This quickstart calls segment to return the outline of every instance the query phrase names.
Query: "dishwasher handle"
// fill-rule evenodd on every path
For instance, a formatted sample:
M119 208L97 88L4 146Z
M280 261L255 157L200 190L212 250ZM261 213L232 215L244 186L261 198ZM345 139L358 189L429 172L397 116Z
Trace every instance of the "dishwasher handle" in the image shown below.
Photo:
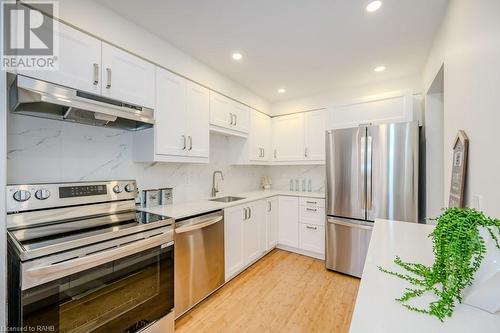
M175 233L179 234L188 232L204 228L217 223L221 221L223 219L223 215L213 219L209 219L204 221L202 221L193 225L189 225L180 227L175 229Z

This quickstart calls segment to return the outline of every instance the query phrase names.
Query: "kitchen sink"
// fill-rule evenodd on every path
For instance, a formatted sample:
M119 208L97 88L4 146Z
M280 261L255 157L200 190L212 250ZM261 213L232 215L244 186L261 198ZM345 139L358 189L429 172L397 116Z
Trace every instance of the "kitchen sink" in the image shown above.
M232 202L245 199L246 198L241 197L227 196L223 197L222 197L214 199L210 199L210 201L223 202L227 203L228 202Z

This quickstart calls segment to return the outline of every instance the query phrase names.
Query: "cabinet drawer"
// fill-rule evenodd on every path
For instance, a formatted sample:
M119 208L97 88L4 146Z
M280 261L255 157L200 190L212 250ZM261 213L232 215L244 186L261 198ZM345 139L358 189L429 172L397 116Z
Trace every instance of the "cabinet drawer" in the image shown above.
M325 199L300 197L300 206L321 207L322 208L326 207L325 206Z
M317 253L324 254L325 250L325 228L322 226L313 225L305 224L301 224L299 228L299 243L300 249Z
M300 223L308 224L312 224L322 226L326 225L325 224L325 209L323 208L308 206L300 206L299 209L299 219Z

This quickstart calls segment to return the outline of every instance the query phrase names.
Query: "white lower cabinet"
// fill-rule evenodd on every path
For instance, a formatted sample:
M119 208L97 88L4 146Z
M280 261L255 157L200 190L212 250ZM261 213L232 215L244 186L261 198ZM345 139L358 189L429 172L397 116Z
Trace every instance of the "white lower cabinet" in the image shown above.
M265 209L266 203L264 200L260 200L241 205L224 210L225 226L225 276L227 281L263 255L265 251L265 231L266 214Z
M293 196L275 196L251 202L228 208L224 210L225 274L225 278L227 282L274 248L276 247L321 259L324 258L325 239L324 214L324 199L306 198L301 198Z
M292 247L298 248L299 244L298 226L299 222L299 197L283 196L279 196L279 211L278 244L287 246Z
M299 245L300 249L307 251L324 254L325 240L325 230L323 226L314 225L301 223L299 227Z
M268 251L276 247L278 240L278 234L279 202L279 197L272 197L265 200L266 207L266 235L265 237L266 241L265 246L265 250Z

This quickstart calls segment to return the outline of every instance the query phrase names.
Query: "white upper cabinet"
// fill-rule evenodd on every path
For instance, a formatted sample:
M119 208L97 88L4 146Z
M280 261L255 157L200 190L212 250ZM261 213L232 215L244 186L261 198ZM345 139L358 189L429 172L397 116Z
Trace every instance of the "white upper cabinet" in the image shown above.
M101 68L102 82L102 95L114 99L146 107L154 108L155 100L154 91L155 93L155 67L154 65L131 54L108 44L103 42L102 45L102 64Z
M221 133L231 135L246 137L248 134L250 123L250 108L240 103L234 101L218 93L211 91L210 94L210 124L212 130Z
M56 61L58 68L57 70L19 71L19 73L28 76L65 86L95 94L101 94L101 41L97 39L59 22L59 28L54 37L59 40L59 55Z
M195 83L188 81L187 83L186 98L186 107L187 121L186 125L187 131L188 156L208 158L209 156L209 90Z
M273 131L272 135L273 147L273 161L299 161L304 160L305 156L304 118L304 113L298 113L296 114L287 115L274 118L272 126Z
M270 160L272 154L271 149L271 118L265 114L255 110L251 111L250 130L248 139L249 145L249 159L252 161L266 161Z
M304 156L306 160L317 161L325 161L325 137L326 125L327 117L326 110L319 110L317 111L306 112L304 115L305 145L305 151Z
M413 96L411 92L407 91L401 91L399 92L389 93L385 94L358 100L348 104L333 106L328 108L328 129L346 128L372 124L373 125L398 122L405 122L417 120L414 114L413 105Z
M188 116L185 111L186 107L186 80L163 69L157 68L156 73L156 91L155 124L156 146L156 154L171 155L176 155L181 156L186 155L187 141L186 125Z
M156 67L156 89L155 124L153 129L140 131L134 134L134 160L140 162L162 161L167 162L181 162L208 163L209 153L209 90L197 84L161 68Z

